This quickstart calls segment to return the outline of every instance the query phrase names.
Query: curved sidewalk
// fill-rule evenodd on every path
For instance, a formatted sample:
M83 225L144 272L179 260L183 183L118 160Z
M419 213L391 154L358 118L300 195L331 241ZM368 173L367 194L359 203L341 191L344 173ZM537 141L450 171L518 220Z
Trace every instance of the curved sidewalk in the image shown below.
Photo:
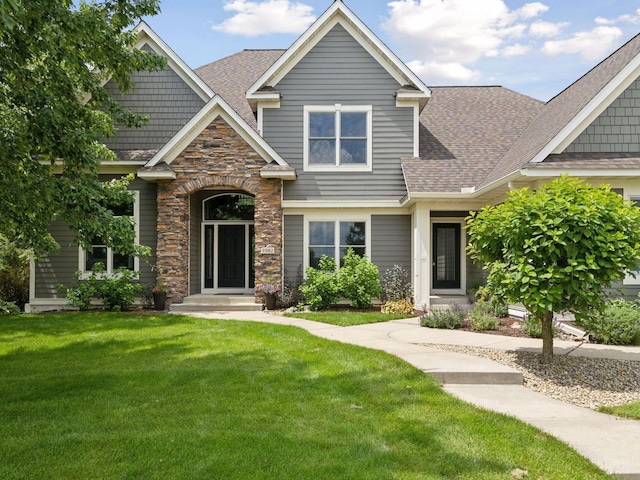
M442 382L446 392L475 405L512 416L537 427L566 443L607 472L621 478L640 479L640 421L626 420L562 402L523 387L522 373L486 359L430 348L425 343L449 344L486 347L507 350L541 351L541 340L499 336L460 331L438 330L420 327L417 318L348 327L339 327L306 320L280 316L261 312L198 312L190 315L209 318L257 321L298 327L323 338L380 350L395 355ZM567 355L631 360L640 362L640 347L618 347L562 341L555 341L554 346L555 355Z

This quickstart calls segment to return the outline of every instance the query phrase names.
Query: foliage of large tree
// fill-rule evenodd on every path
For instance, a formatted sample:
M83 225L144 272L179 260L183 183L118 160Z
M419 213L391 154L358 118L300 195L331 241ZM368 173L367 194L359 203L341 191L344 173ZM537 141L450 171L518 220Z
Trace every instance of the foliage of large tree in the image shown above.
M52 220L65 220L76 233L78 242L87 246L95 236L102 237L107 244L126 254L135 253L133 231L127 218L114 218L108 207L128 201L127 180L103 183L97 178L101 161L113 159L114 155L102 141L115 133L114 123L129 127L141 125L146 118L121 108L103 86L112 77L123 93L132 87L131 74L136 71L160 69L166 61L158 56L130 48L136 40L131 28L144 16L159 12L158 0L107 0L75 4L70 0L0 0L0 233L39 254L54 250L58 246L47 230Z
M468 252L472 258L484 264L484 268L489 272L487 290L490 295L512 302L522 302L530 313L542 322L543 340L543 362L551 361L553 354L553 312L571 311L579 318L604 307L605 291L613 283L623 280L628 271L636 268L640 255L640 210L606 186L595 188L577 179L564 176L532 191L526 188L512 191L504 203L471 213L467 220L469 239Z

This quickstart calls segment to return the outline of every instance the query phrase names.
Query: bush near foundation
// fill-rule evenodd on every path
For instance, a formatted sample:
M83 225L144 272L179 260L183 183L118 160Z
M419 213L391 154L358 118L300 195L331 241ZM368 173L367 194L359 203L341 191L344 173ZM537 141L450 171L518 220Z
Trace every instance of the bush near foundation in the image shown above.
M581 319L577 323L593 336L597 342L613 345L625 345L639 343L640 337L640 307L635 303L626 301L623 299L617 299L608 301L602 313L596 313L586 318Z

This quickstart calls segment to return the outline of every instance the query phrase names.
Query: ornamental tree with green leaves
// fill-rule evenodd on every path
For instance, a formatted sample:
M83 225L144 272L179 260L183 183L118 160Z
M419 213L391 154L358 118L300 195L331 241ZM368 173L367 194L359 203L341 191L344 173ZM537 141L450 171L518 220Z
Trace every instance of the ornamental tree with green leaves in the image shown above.
M489 295L511 302L521 302L535 319L541 322L543 337L543 362L551 362L553 355L553 312L572 312L579 319L604 308L605 290L615 282L623 281L628 272L637 268L640 256L640 210L614 192L607 185L597 188L566 175L534 190L525 188L512 191L504 203L471 213L467 220L469 243L467 250L472 259L482 263L488 274L486 290Z
M91 2L66 0L0 0L0 232L20 246L31 248L37 255L52 251L58 247L47 228L54 219L62 219L75 231L77 242L87 247L96 235L121 254L137 253L130 218L115 218L108 207L131 201L126 189L129 179L101 183L98 174L101 162L114 159L115 155L102 142L115 133L115 124L133 128L144 123L145 117L126 110L118 104L103 86L112 78L123 93L132 88L131 74L137 71L153 71L163 67L165 60L155 54L131 49L136 40L132 27L144 16L159 12L158 0L108 0Z

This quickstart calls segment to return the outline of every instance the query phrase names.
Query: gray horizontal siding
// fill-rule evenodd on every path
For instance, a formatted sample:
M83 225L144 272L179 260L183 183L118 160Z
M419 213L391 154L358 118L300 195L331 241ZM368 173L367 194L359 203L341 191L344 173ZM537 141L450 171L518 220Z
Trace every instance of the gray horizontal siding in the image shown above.
M63 221L54 221L49 230L61 247L58 251L44 257L36 263L35 288L36 298L64 298L64 294L56 292L56 285L61 284L66 286L70 285L75 278L75 272L80 269L79 258L79 246L74 242L75 234ZM148 258L141 258L139 263L140 281L144 285L154 283L155 275L150 268L155 262L155 253L157 238L157 232L156 185L136 178L130 185L129 190L138 190L140 194L140 243L151 248L152 256ZM114 178L113 176L101 176L102 181Z
M575 153L640 152L640 79L638 79L619 96L565 151Z
M296 168L299 175L295 182L285 182L284 200L306 200L334 198L390 198L397 199L406 193L399 158L413 155L413 110L409 108L397 108L395 102L395 92L400 86L387 71L358 44L343 27L337 24L275 87L282 95L280 109L264 109L263 136L289 164ZM303 172L303 109L305 105L335 105L372 105L373 139L373 172Z
M119 125L116 136L105 141L108 147L115 150L146 149L160 149L167 142L204 106L204 101L167 65L163 70L155 72L137 72L132 77L135 84L134 88L124 96L119 92L116 83L112 80L107 83L106 88L120 104L136 113L149 116L149 122L141 128L133 128L129 129Z
M300 279L299 276L304 273L302 271L304 259L304 255L303 251L304 245L303 233L304 217L301 215L285 215L283 228L284 230L284 268L285 282L296 286Z
M412 232L411 229L411 215L373 215L371 218L371 261L378 266L381 278L385 273L389 269L398 264L411 273L412 260L411 243Z

